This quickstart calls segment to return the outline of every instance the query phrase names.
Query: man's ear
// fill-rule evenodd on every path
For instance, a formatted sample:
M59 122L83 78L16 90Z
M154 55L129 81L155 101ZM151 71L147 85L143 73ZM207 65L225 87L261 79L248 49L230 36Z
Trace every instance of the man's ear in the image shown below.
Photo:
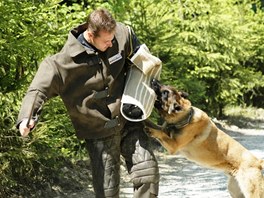
M181 91L179 93L181 97L185 98L186 100L188 98L189 94L187 92Z
M86 33L87 31L87 37L90 41L94 39L94 34L91 32L87 30Z

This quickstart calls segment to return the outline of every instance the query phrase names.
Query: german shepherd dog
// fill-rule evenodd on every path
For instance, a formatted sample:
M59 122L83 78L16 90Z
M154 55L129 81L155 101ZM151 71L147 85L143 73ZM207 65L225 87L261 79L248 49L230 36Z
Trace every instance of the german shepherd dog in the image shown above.
M218 128L216 126L211 120L206 113L199 109L192 106L190 101L186 97L185 93L177 91L174 87L163 85L158 81L153 78L151 85L157 96L155 107L161 116L165 121L166 125L161 126L150 123L146 123L146 132L152 137L156 138L161 144L170 154L174 154L177 152L188 159L206 167L223 171L229 177L228 188L230 195L234 198L264 198L264 179L261 172L264 166L264 161L257 158L239 143Z

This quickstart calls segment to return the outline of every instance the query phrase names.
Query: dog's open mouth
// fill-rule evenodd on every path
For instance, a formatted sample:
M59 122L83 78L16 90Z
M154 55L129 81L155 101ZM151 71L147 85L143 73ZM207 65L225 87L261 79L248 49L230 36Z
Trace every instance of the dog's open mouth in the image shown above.
M156 94L157 98L156 96L156 100L154 104L154 107L158 109L162 109L162 103L161 94L160 90L161 86L160 82L156 79L152 79L151 84L150 84L152 89L153 89Z
M161 86L160 82L156 79L155 78L153 79L152 80L150 85L151 87L155 92L157 96L160 95L160 90Z

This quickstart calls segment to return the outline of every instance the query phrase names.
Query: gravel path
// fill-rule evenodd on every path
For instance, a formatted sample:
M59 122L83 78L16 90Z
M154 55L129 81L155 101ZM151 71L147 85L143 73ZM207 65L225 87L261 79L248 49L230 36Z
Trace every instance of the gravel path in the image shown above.
M160 184L160 189L159 198L189 198L193 197L206 198L230 198L229 194L227 190L227 177L223 174L214 170L207 169L197 165L189 161L178 155L164 155L157 152L157 157L159 162L160 172L161 177ZM231 128L226 132L231 136L238 141L243 145L250 150L257 156L264 159L264 129L245 129ZM132 198L132 189L129 183L123 183L121 187L121 198Z
M158 151L156 154L159 163L160 173L160 189L159 198L230 198L229 194L227 190L227 178L223 173L202 167L195 164L178 155L166 155ZM254 153L258 157L264 159L264 122L256 129L240 129L234 126L232 127L225 128L225 130L228 134ZM133 198L133 189L128 175L124 167L122 165L121 174L121 181L120 198ZM75 192L67 192L66 194L53 197L55 198L95 198L91 184L88 189Z

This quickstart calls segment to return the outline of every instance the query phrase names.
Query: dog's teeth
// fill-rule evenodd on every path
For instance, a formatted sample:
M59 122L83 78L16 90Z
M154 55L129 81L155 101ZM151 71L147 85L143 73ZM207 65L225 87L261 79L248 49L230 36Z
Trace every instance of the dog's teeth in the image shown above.
M171 104L168 111L168 114L171 114L174 109L174 104Z

